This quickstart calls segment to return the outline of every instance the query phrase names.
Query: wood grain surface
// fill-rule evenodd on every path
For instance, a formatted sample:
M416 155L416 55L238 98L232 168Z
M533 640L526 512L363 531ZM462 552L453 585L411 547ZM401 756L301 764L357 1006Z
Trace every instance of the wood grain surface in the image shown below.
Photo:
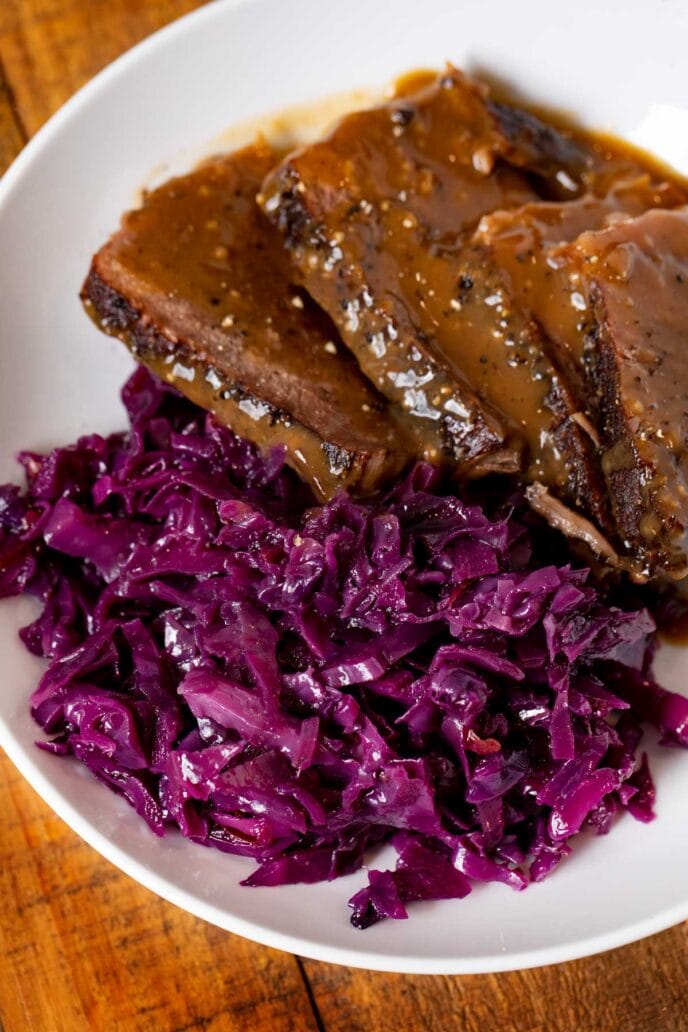
M476 1032L688 1032L688 924L596 958L532 971L460 978L381 975L307 961L250 943L191 917L138 886L85 845L39 799L4 757L0 755L0 1032L190 1032L252 1029L258 1032L403 1032L417 1030ZM200 4L190 0L0 0L0 172L53 111L105 64L150 32ZM457 936L462 932L457 911Z

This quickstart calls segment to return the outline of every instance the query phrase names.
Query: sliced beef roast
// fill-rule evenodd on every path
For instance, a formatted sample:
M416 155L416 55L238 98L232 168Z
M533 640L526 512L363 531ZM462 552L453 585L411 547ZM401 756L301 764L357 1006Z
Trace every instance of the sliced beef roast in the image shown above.
M525 111L493 100L488 90L451 68L438 77L416 76L402 84L389 102L344 118L328 137L279 160L263 143L213 162L152 192L94 259L82 296L101 327L123 338L138 358L235 429L264 446L286 443L290 462L327 498L341 487L366 492L400 471L412 458L421 456L464 478L500 471L524 478L531 503L550 523L638 581L688 576L688 191L636 157L595 138L558 130Z
M650 208L675 206L684 203L688 197L676 184L652 178L648 173L632 174L623 164L615 180L610 170L595 183L599 189L603 184L608 191L599 197L591 193L566 203L536 201L515 209L497 211L487 214L481 219L474 237L475 242L488 249L492 259L504 273L506 283L516 303L536 320L553 346L557 363L561 366L576 397L578 406L587 413L592 400L582 368L583 346L587 331L581 295L561 255L555 253L559 244L572 241L582 232L601 228L620 218L640 214Z
M416 94L398 97L383 106L346 117L326 139L292 154L265 181L261 203L265 213L283 232L304 286L329 313L363 369L387 397L399 403L425 428L426 456L434 461L448 460L466 474L522 467L522 441L501 413L478 394L459 366L447 356L456 346L454 316L464 288L456 258L466 233L484 214L498 207L513 207L539 197L528 172L574 195L589 158L572 140L525 113L491 102L485 90L452 69ZM449 314L438 321L437 309Z
M577 418L577 407L534 322L521 313L499 268L485 247L469 245L468 237L481 216L499 206L514 207L538 199L536 187L575 198L595 160L573 140L525 112L492 101L487 91L453 69L414 95L404 95L379 108L347 117L327 139L292 155L266 179L261 202L266 213L282 229L304 285L332 317L363 368L384 394L402 404L413 418L426 424L427 456L435 462L445 458L467 475L514 468L531 480L541 481L605 525L607 505L591 452L592 442Z
M255 204L256 191L276 157L267 146L257 145L208 163L188 175L170 181L147 196L142 207L125 215L121 228L95 256L82 296L101 328L122 338L138 359L240 433L267 447L286 443L289 461L313 486L320 497L330 497L340 486L366 491L404 467L411 453L403 429L342 344L332 323L292 281L290 266L281 241Z
M652 209L634 218L622 219L603 229L586 232L554 254L565 264L580 292L587 329L584 345L584 367L599 419L602 467L609 490L612 509L623 544L641 578L663 573L678 580L688 574L688 208L669 211Z
M640 454L648 451L642 436L631 445L638 412L627 411L623 397L614 395L630 374L624 338L630 317L621 315L620 299L650 318L647 305L659 304L662 313L674 263L680 260L685 215L681 212L646 211L680 203L686 196L679 186L655 180L646 174L615 183L604 197L587 196L565 204L535 202L511 211L496 212L483 217L474 238L497 262L516 301L543 327L556 361L564 372L580 413L579 419L591 436L609 497L613 528L609 534L621 564L640 580L659 572L682 577L686 557L677 522L666 509L663 517L654 512L658 482L654 472L648 482L654 485L650 491L641 491L641 481L649 475ZM593 249L584 260L585 248L609 247L614 240L613 249L628 254L635 273L614 297L614 314L600 320L601 306L613 280L601 273L609 267ZM561 508L544 492L530 491L533 504L555 524L561 519ZM653 237L647 226L665 229L654 255L656 302L652 302L650 267ZM633 373L659 403L653 368L644 374L636 368ZM624 462L613 472L608 450L626 441ZM662 338L682 348L673 328L663 324ZM652 524L661 531L652 543L640 531ZM674 361L672 375L680 375L680 362ZM596 550L602 553L610 546L607 540ZM668 457L660 437L659 454ZM666 533L675 545L662 540ZM652 469L658 456L649 460ZM655 353L652 342L645 347Z

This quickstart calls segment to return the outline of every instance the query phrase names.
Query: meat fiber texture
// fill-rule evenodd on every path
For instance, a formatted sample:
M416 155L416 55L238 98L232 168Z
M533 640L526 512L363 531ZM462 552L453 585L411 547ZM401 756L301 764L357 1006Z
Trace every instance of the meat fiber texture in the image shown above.
M276 232L262 216L254 200L263 178L278 158L271 147L260 142L211 161L147 194L142 206L124 215L119 229L95 255L81 295L87 310L102 330L121 339L137 359L226 424L265 448L285 443L287 459L323 500L343 487L365 494L408 467L413 450L402 425L362 374L326 316L303 293L294 289L289 259Z
M356 871L379 843L391 842L399 855L394 871L368 871L368 883L350 901L353 925L365 927L384 917L405 918L410 901L466 896L474 882L499 881L517 891L549 874L584 830L606 833L621 810L645 822L653 817L654 788L640 744L643 720L655 725L666 744L688 745L688 701L665 691L651 679L654 623L647 612L616 609L588 580L587 570L548 564L538 556L544 530L518 497L491 506L490 514L445 488L437 471L420 464L387 495L359 504L344 494L319 507L276 451L266 457L139 367L122 391L131 427L107 438L91 435L45 456L23 453L26 488L0 488L0 596L28 593L41 601L42 612L20 635L27 649L48 663L31 700L32 714L45 733L41 748L76 759L130 803L158 836L176 829L192 841L256 860L244 883L251 886L320 881Z

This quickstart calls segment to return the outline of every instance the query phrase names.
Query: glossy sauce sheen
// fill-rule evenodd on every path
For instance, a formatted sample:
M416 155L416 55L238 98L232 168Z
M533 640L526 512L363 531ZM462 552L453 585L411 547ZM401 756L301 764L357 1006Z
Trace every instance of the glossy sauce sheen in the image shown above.
M510 287L487 253L467 249L469 236L482 214L538 201L540 189L572 196L581 191L596 157L562 137L559 156L554 148L528 151L528 138L504 141L480 94L457 73L448 75L438 84L423 73L404 79L398 89L399 101L346 118L328 139L291 157L280 174L267 179L263 207L269 215L279 209L281 191L300 190L313 228L310 241L299 235L294 248L306 287L330 313L364 369L381 390L426 424L427 456L436 461L443 449L458 463L479 464L492 447L481 430L486 425L494 438L493 451L506 447L515 455L526 442L534 479L547 469L547 480L561 483L567 479L550 432L562 418L556 402L558 371L545 349L538 330L512 303ZM485 276L470 275L476 261L486 272ZM569 160L568 168L557 168L556 157Z
M520 204L537 196L524 173L504 163L489 176L474 169L475 136L479 133L485 163L491 161L489 126L472 124L482 111L473 112L473 94L431 86L416 96L347 117L328 139L290 158L283 171L265 184L263 206L270 217L278 211L282 189L300 191L312 229L309 239L295 240L295 257L308 291L331 313L343 337L377 387L424 425L427 458L439 462L443 452L468 467L487 453L510 451L518 466L519 445L500 413L483 405L469 379L452 367L451 347L461 321L458 311L462 290L457 271L457 249L465 228L474 224L484 212Z
M141 208L126 215L121 229L94 259L93 274L86 292L101 327L122 337L140 359L191 398L264 447L286 444L292 464L312 483L319 496L328 497L341 486L372 487L382 472L393 473L406 463L403 429L388 412L386 402L361 375L328 319L292 281L291 268L281 243L254 203L262 178L278 157L267 145L256 145L205 164L188 175L171 180L146 197ZM122 296L142 316L119 326L94 277Z
M657 566L679 570L663 543L644 555L646 541L660 542L669 520L679 556L685 549L682 518L676 517L660 483L670 469L683 474L677 443L650 457L635 444L633 427L624 437L628 454L618 459L636 482L651 478L652 492L642 491L637 526L629 526L610 476L610 407L636 406L624 340L614 341L620 364L605 370L590 359L600 322L593 310L594 278L572 247L581 234L640 219L648 208L672 208L687 203L687 187L635 151L602 137L545 126L526 113L492 101L486 92L451 68L444 76L413 75L402 81L392 102L345 118L328 137L293 154L266 180L259 203L283 233L305 287L329 313L368 377L423 427L426 456L473 475L517 461L520 472L594 521L612 541L622 563L642 580ZM664 235L668 265L684 262L683 247ZM663 352L672 350L665 337L683 333L678 317L664 335ZM629 320L625 316L611 333L626 336ZM642 294L648 285L636 277L633 284ZM596 381L605 375L615 388ZM640 249L630 238L623 247ZM684 233L675 217L674 233ZM674 377L681 372L669 361Z
M688 574L688 450L688 209L672 210L652 209L633 219L619 221L598 230L583 233L568 247L566 256L578 278L591 314L590 367L599 391L599 414L603 440L601 461L619 527L649 564L660 558L665 569L677 578Z
M680 289L688 275L687 186L633 149L608 139L543 122L529 112L494 99L487 89L450 67L442 74L420 72L404 77L386 103L345 115L329 134L281 158L265 144L248 147L153 192L93 262L138 314L135 328L114 326L147 364L262 446L284 442L291 461L325 498L340 486L367 491L420 455L462 477L516 472L532 485L531 502L547 519L641 581L658 572L677 577L688 571L688 499L683 443L688 439L688 399L682 394L666 419L653 415L684 376L685 299ZM113 331L109 308L100 324ZM661 299L661 314L650 312L654 300Z
M553 343L570 379L580 390L578 398L581 407L587 411L591 400L581 376L581 365L585 356L585 338L589 330L585 302L575 270L571 269L560 247L586 231L603 227L608 221L624 216L635 216L653 207L672 207L685 202L686 192L676 184L655 181L649 173L640 173L618 161L618 178L613 180L608 170L603 178L608 191L599 196L592 191L579 199L566 203L537 201L512 210L490 213L480 221L474 239L490 248L495 261L503 271L511 293L520 306L536 320Z

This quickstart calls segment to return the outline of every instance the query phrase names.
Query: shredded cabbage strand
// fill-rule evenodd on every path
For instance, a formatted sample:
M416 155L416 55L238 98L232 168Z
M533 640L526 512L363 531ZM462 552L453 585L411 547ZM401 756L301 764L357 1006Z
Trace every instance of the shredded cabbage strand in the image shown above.
M375 871L350 901L352 923L362 929L385 917L405 918L411 901L464 897L474 882L501 882L518 891L546 876L570 850L570 840L587 828L604 834L622 809L644 822L653 818L654 789L645 754L638 753L643 721L655 725L666 744L688 745L688 701L657 686L651 674L654 623L647 611L618 609L590 580L587 570L543 561L539 540L547 533L516 497L486 510L447 489L436 470L419 464L385 496L358 503L343 494L319 507L277 451L266 457L139 367L122 390L131 425L126 433L88 436L44 456L22 453L27 488L0 487L0 597L28 593L42 602L42 613L20 634L27 649L48 662L32 700L32 714L48 736L41 748L74 757L135 808L157 835L174 827L196 842L252 858L258 865L243 884L257 886L332 879L359 869L372 847L389 841L399 854L395 870Z

